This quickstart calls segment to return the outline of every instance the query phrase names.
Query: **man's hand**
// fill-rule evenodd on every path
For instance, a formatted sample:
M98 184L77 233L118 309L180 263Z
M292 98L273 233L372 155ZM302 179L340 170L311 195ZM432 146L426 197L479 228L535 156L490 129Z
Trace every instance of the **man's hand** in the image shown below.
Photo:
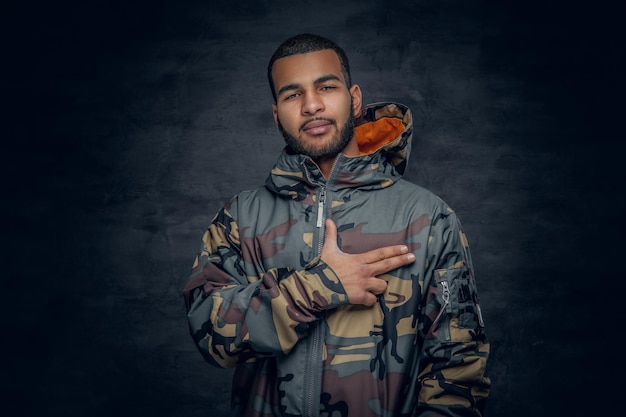
M321 259L329 265L338 276L347 294L350 303L371 306L376 302L376 295L384 293L388 283L377 276L415 261L415 256L408 252L407 246L399 245L383 247L359 254L348 254L341 251L337 245L337 229L333 220L327 219L325 225L326 229L325 242L321 252Z

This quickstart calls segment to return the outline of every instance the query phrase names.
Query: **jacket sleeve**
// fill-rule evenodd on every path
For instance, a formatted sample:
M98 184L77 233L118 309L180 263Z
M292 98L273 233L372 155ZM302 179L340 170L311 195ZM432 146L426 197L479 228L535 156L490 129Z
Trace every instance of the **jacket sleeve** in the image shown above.
M310 323L319 319L323 311L348 303L347 296L337 276L319 257L310 262L302 271L289 267L269 269L258 276L246 276L244 262L259 263L258 259L243 259L238 226L229 209L237 205L234 198L229 205L217 214L204 234L200 250L195 259L189 279L183 291L190 332L199 350L208 362L221 367L233 367L240 361L245 361L255 357L286 355L300 339L306 336Z
M433 219L428 247L428 263L425 279L421 326L418 335L422 344L419 363L418 406L416 415L420 417L451 416L481 416L489 393L490 379L484 375L489 352L489 346L485 332L467 239L455 214L451 209L446 208Z

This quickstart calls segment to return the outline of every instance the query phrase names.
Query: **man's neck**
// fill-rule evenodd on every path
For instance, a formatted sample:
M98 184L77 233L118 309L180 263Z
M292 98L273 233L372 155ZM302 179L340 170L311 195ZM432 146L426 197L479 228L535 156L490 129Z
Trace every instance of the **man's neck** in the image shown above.
M324 178L328 179L333 167L336 160L338 156L330 158L318 159L315 161L319 167L324 177ZM359 149L358 144L354 136L351 141L345 147L342 152L345 156L350 157L359 156Z
M319 167L325 179L328 179L333 167L336 160L338 156L333 157L335 158L329 158L319 159L315 161Z

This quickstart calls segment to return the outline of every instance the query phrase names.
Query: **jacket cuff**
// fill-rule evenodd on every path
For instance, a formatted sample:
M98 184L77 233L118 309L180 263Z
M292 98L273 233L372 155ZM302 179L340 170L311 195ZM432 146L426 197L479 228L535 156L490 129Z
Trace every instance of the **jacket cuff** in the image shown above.
M311 287L311 292L312 302L319 305L323 305L325 310L336 308L340 306L349 304L347 294L338 276L331 267L318 256L305 266L304 274L307 282Z

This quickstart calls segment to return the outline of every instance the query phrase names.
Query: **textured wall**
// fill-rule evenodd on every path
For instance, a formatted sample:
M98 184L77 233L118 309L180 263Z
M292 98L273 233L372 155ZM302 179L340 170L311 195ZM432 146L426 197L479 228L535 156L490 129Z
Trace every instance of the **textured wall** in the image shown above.
M75 2L41 5L9 3L2 13L4 117L2 164L5 273L2 282L5 376L2 381L7 415L124 416L226 416L231 372L205 365L188 335L181 292L203 231L218 208L236 191L261 185L283 144L273 124L264 67L277 44L294 33L310 31L331 37L345 47L366 102L393 100L408 104L414 112L416 138L407 178L442 196L459 214L469 236L492 350L489 372L494 384L487 416L577 416L610 409L617 388L599 377L624 367L612 355L620 296L624 289L618 237L624 234L622 173L617 134L624 118L616 106L624 91L618 64L625 55L613 11L576 2L519 2L512 6L493 1L217 1L207 2Z

